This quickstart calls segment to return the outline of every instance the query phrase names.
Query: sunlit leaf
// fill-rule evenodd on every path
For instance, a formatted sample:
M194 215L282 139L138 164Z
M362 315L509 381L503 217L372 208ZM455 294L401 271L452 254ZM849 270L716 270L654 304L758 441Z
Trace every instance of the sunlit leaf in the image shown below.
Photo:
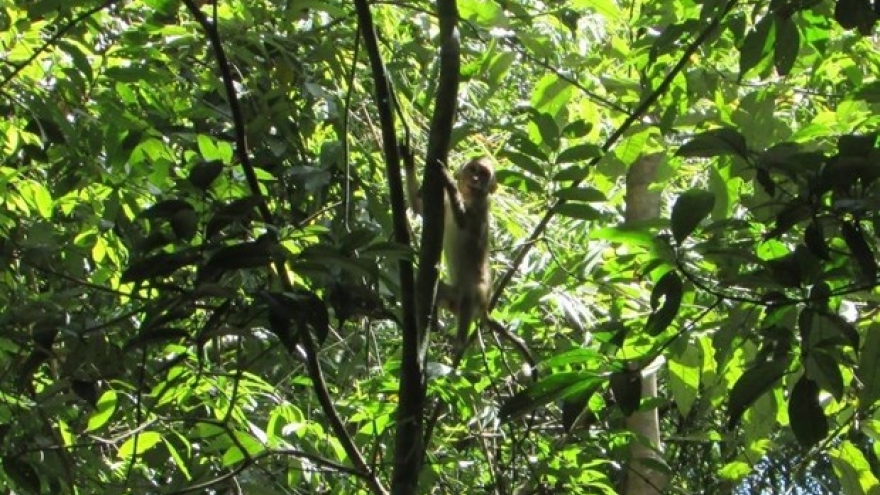
M149 430L136 433L127 439L120 447L116 454L122 459L126 460L130 459L133 455L140 455L150 450L161 442L162 438L159 432Z
M104 392L98 400L95 409L91 414L88 420L86 431L94 431L99 429L108 423L116 410L118 402L116 392L112 389Z

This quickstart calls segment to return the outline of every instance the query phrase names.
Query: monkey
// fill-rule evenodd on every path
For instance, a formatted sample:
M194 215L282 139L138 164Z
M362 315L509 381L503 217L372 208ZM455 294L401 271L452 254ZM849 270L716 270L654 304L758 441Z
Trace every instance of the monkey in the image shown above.
M489 263L490 237L490 197L497 189L497 181L493 166L488 158L482 157L468 162L457 171L454 177L463 212L461 225L456 219L451 205L447 205L443 241L448 268L449 284L443 288L448 290L441 300L456 313L458 330L457 342L465 346L473 320L484 318L488 313L489 293L491 289L491 275Z
M490 195L496 192L498 186L495 170L489 157L480 157L468 161L450 178L447 171L444 177L446 185L443 251L446 259L448 282L439 282L437 294L437 306L455 314L457 321L456 345L460 354L472 341L470 332L472 324L477 321L488 326L494 331L506 337L516 346L533 370L536 364L528 348L522 340L489 316L489 295L492 285L489 258L491 236L490 231ZM413 162L409 159L406 163L407 190L411 207L417 214L422 214L421 199Z

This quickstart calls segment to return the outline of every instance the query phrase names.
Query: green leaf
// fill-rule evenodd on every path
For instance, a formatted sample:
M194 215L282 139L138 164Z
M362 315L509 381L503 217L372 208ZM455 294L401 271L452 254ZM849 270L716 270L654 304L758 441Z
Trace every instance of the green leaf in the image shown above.
M821 224L814 220L806 227L804 234L804 243L811 254L824 261L830 261L831 257L829 248L822 230Z
M25 190L29 191L32 204L36 209L39 215L46 220L51 219L53 208L53 200L48 190L44 185L38 182L28 182L22 193L25 194Z
M551 151L555 151L559 148L560 142L559 128L551 115L543 112L532 112L532 121L536 126L541 137L542 144L548 147Z
M694 138L680 147L675 156L709 158L713 157L731 155L747 158L749 154L745 137L736 130L728 128L720 128L707 131L695 136Z
M859 363L856 371L856 375L862 385L859 395L859 405L860 409L866 411L871 409L880 397L880 323L875 322L867 329L863 345L859 352Z
M819 400L819 388L816 383L803 375L794 386L788 402L788 412L790 424L797 440L804 448L810 448L817 444L827 436L829 429L828 422L823 409Z
M184 476L188 481L193 479L188 467L189 462L185 460L178 450L170 440L166 438L163 438L164 445L170 454L175 466ZM188 442L184 437L181 441Z
M613 373L610 379L610 385L614 395L616 404L621 410L625 416L629 416L638 410L641 401L642 387L642 380L640 370L627 370Z
M502 27L508 25L507 20L502 9L494 3L477 0L460 0L458 3L458 8L461 19L476 23L485 27Z
M780 76L786 76L791 70L798 55L800 40L799 33L796 25L791 16L775 16L776 40L774 47L774 61L777 72Z
M879 15L871 8L871 4L866 0L837 0L834 15L835 20L845 29L850 29L857 28L861 34L866 36L871 33Z
M871 283L875 282L877 278L877 265L876 260L872 251L859 224L855 224L848 222L841 223L841 232L850 251L857 263L865 280Z
M220 248L211 256L200 272L201 276L209 277L219 273L237 269L247 269L265 267L271 262L279 246L270 236L265 235L254 241L241 243Z
M688 416L700 390L701 370L703 363L703 352L699 344L689 344L681 354L672 357L668 360L669 378L669 386L678 409L684 417Z
M182 210L194 210L194 207L187 201L179 199L170 199L161 201L142 211L139 215L141 218L152 219L162 218L170 221L171 217L178 212Z
M602 202L607 201L607 197L600 191L594 188L588 187L570 187L559 190L554 193L555 197L568 201L585 202Z
M770 54L773 44L773 36L771 36L771 29L773 25L773 19L771 15L767 15L758 22L754 29L747 34L740 51L740 57L739 80L743 79L751 69L755 67Z
M709 215L714 207L715 197L712 192L698 189L691 189L680 195L673 207L671 215L671 224L673 236L677 243L680 244L695 230L699 223Z
M154 431L143 431L132 436L125 441L120 447L117 454L121 459L126 460L130 459L134 455L140 455L148 451L161 442L162 438L161 433Z
M619 227L608 227L596 230L590 232L590 239L603 240L624 245L636 247L650 247L654 245L657 239L656 235L649 231L641 229L635 229L624 225Z
M161 278L169 276L181 268L187 266L195 264L200 258L198 253L191 251L182 251L174 253L162 253L139 260L130 264L123 273L121 277L121 283L137 282L155 278Z
M664 274L654 287L651 296L651 306L653 310L646 323L645 330L649 335L654 336L659 334L669 327L677 314L681 303L683 292L683 285L681 279L675 271L670 271Z
M593 124L585 120L576 120L569 123L563 128L562 135L569 139L577 139L585 136L591 132L593 128ZM588 147L592 145L584 145Z
M582 203L572 203L568 202L556 206L554 210L555 213L560 215L582 220L592 221L601 219L602 217L601 213L590 205Z
M197 163L192 167L187 178L192 185L198 189L204 191L208 189L213 182L222 172L224 168L223 162L219 160L211 160Z
M582 165L573 165L564 168L552 176L552 180L556 182L561 182L572 181L579 182L584 180L590 174L590 167Z
M115 411L118 404L118 398L115 390L106 390L101 396L98 401L95 409L90 416L87 424L86 431L91 432L99 429L105 425L110 419Z
M530 156L522 153L514 152L508 152L504 154L506 159L521 169L538 177L545 177L545 171L543 167Z
M499 415L504 422L514 420L534 410L558 399L583 393L588 390L598 388L607 378L599 374L590 372L558 372L541 379L515 395L502 404Z
M844 379L837 360L822 349L813 349L809 353L804 364L806 375L813 380L824 390L828 392L838 401L842 400L844 392Z
M576 163L590 160L602 156L602 149L596 145L590 144L581 144L566 149L561 152L556 159L556 163Z
M23 492L36 494L41 493L41 483L39 475L37 471L29 462L17 457L5 456L2 463L3 469L8 478Z
M837 448L833 448L828 451L835 473L840 483L842 495L864 495L877 486L878 480L872 472L872 467L858 447L848 440L843 440Z
M744 372L734 385L730 393L728 413L728 427L732 428L736 426L745 411L760 397L773 388L785 373L789 365L789 360L785 358L778 358L774 360L759 363Z

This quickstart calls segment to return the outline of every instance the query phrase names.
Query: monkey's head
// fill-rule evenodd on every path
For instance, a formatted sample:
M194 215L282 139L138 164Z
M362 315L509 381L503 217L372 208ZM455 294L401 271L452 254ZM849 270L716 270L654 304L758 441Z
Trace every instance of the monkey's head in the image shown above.
M481 157L471 160L461 167L455 175L457 182L458 188L464 200L469 202L475 199L484 199L497 190L497 182L493 165L488 157Z

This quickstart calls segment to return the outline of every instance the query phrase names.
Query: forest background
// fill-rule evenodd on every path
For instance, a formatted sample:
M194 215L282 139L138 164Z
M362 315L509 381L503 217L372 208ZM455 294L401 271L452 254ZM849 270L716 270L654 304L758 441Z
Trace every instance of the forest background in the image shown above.
M0 105L3 110L0 218L0 487L8 493L435 494L879 494L880 368L877 243L880 232L880 150L877 146L880 58L875 31L880 6L867 0L480 1L198 0L0 1ZM441 236L442 171L482 154L493 158L501 188L493 198L493 316L511 335L481 330L466 353L456 352L452 317L429 318ZM410 159L424 180L425 222L407 212L401 180Z

